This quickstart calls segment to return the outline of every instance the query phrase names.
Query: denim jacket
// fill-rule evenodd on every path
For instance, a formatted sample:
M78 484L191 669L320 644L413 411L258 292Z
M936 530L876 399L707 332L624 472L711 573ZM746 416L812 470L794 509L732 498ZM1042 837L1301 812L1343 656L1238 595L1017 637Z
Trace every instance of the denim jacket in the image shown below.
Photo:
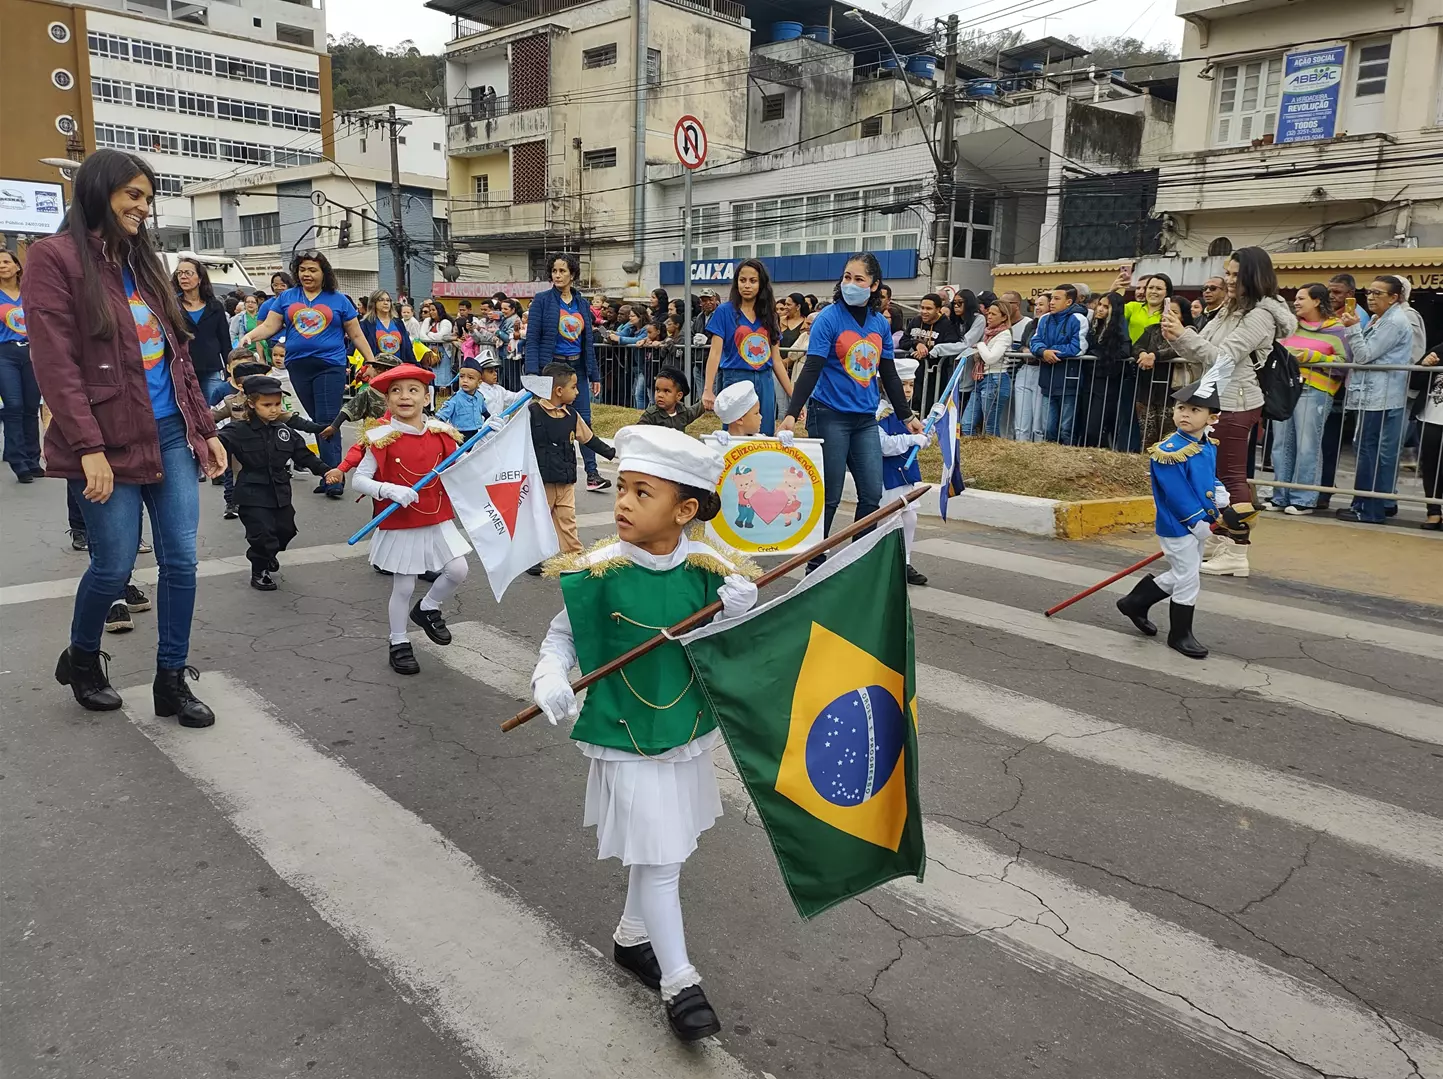
M1358 364L1407 365L1412 362L1413 332L1402 302L1390 308L1382 317L1374 318L1367 327L1353 326L1347 330L1352 362ZM1404 408L1409 374L1405 371L1368 371L1356 368L1350 371L1346 391L1345 410L1381 411Z

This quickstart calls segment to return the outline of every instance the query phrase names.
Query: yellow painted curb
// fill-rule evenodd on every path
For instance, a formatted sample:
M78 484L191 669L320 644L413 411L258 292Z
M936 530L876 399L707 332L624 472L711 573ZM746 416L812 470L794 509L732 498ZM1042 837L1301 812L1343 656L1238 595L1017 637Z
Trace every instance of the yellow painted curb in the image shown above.
M1070 502L1060 502L1055 506L1056 537L1067 539L1081 539L1135 526L1152 526L1155 520L1155 507L1151 497L1128 497Z

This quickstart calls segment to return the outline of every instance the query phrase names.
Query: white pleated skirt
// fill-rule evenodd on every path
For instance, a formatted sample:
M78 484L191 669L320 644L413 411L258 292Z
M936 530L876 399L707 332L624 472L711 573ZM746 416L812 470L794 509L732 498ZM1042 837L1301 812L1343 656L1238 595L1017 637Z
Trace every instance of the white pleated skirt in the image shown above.
M414 575L430 571L438 571L455 558L466 555L472 548L452 520L447 520L438 524L408 529L375 529L371 535L369 558L373 565L396 574Z
M578 744L590 760L583 825L597 828L598 859L619 858L624 865L664 865L684 862L696 848L698 837L723 813L711 750L722 740L720 730L714 730L681 747L652 758L585 743Z

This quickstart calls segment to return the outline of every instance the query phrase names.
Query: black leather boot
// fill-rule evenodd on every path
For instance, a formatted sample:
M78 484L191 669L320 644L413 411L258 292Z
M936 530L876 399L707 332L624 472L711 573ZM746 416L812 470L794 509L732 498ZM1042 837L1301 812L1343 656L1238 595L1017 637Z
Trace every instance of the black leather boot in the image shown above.
M155 714L160 717L176 716L180 725L189 728L204 728L215 724L214 712L193 694L186 679L199 680L199 672L194 667L186 666L178 669L157 668L153 686L154 708Z
M1157 626L1147 617L1151 607L1167 597L1166 593L1158 586L1152 574L1147 574L1139 581L1128 595L1116 601L1116 606L1119 611L1130 619L1139 631L1150 638L1157 635Z
M673 1031L681 1041L692 1042L717 1034L720 1030L720 1022L700 986L694 985L680 990L666 1005L668 1020Z
M645 942L632 946L624 946L614 942L613 956L616 963L631 972L645 985L653 989L659 989L661 980L661 969L650 942Z
M79 649L72 645L62 652L57 663L55 674L57 682L70 687L77 702L85 709L95 711L111 711L122 707L122 698L109 682L107 667L101 663L110 659L109 654L102 651L91 652Z
M1169 614L1170 624L1167 642L1170 647L1190 658L1202 659L1207 657L1209 650L1193 638L1192 629L1195 610L1194 606L1170 602Z

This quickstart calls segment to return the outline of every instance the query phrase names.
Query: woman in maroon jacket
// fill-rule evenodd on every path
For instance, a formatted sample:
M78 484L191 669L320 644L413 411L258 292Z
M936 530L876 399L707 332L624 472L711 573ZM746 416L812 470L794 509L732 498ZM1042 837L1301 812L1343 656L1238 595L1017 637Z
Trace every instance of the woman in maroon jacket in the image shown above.
M88 534L90 564L77 589L69 646L60 656L55 675L87 710L113 710L123 704L101 664L100 642L106 612L125 589L139 546L142 505L150 512L159 576L157 595L159 640L153 695L156 715L177 716L184 727L209 727L214 713L194 696L185 679L199 674L186 664L196 588L196 540L199 512L197 468L212 478L223 473L227 462L185 345L191 334L144 227L154 199L155 175L142 159L122 151L100 150L88 157L75 176L73 201L58 233L29 247L25 296L35 375L53 418L45 436L46 475L64 478L78 497Z

